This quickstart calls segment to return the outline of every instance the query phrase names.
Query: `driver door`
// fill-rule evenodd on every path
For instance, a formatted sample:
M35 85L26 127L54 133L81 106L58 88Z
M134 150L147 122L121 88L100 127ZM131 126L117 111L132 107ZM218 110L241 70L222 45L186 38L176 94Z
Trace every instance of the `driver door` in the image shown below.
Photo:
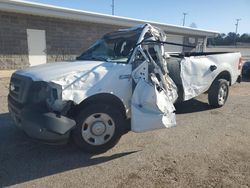
M133 77L133 93L131 103L131 130L134 132L143 132L156 129L171 127L176 125L175 112L174 114L175 109L173 103L168 94L166 90L162 88L159 79L154 71L155 67L153 66L151 61L143 51L138 50L133 64L132 79Z

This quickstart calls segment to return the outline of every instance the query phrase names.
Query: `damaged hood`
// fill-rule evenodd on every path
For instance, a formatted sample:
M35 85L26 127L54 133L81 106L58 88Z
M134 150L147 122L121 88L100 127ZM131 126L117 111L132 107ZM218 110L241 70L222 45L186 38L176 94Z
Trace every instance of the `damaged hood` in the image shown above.
M51 87L57 89L58 94L63 101L71 100L78 104L88 97L98 93L111 93L125 100L131 95L130 91L131 87L130 77L131 73L131 65L119 63L102 61L76 61L72 62L65 62L53 63L31 67L27 69L17 71L16 74L22 75L30 78L34 81L44 81L48 83Z
M30 67L26 69L16 71L16 75L17 74L29 77L34 81L44 81L48 82L64 76L70 74L68 73L80 71L82 72L89 71L100 65L105 64L111 64L106 62L100 61L73 61L71 62L62 62L50 63L36 66Z

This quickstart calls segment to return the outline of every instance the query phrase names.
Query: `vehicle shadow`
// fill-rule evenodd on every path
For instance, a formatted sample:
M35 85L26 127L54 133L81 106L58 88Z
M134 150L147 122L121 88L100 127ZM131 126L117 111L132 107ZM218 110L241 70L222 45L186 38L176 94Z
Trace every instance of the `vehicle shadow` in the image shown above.
M20 130L16 128L11 121L9 113L0 114L0 183L0 187L10 186L32 180L55 174L62 172L79 168L86 167L102 163L128 155L132 154L139 151L134 151L119 153L108 156L100 155L96 156L84 153L77 148L71 143L61 146L55 146L42 144L34 141L30 139Z
M200 101L196 99L193 99L179 103L175 104L176 112L176 114L183 114L197 112L209 110L213 109L212 108L208 103Z

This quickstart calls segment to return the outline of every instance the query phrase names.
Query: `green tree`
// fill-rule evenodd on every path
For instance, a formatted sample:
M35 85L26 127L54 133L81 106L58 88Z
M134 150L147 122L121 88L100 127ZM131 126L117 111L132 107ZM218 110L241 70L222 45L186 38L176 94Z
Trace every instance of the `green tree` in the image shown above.
M250 34L245 33L241 35L237 34L233 32L230 32L227 34L222 33L217 36L217 37L210 39L208 39L208 45L233 45L237 42L248 43L250 43Z
M197 27L196 23L192 22L189 27L193 28L197 28Z
M248 43L250 43L250 34L245 33L241 35L239 39L239 42Z

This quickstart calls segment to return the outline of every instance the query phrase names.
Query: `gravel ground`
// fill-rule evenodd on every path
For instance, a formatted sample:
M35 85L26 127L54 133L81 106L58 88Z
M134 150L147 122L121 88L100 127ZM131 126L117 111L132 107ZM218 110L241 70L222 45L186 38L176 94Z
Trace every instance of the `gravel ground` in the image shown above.
M250 187L250 118L249 114L250 106L250 82L246 81L231 87L230 96L226 105L219 109L211 109L207 104L207 96L202 94L199 98L177 105L177 124L176 128L158 130L141 134L129 133L124 135L116 147L101 155L89 155L78 150L72 143L62 146L49 146L38 143L28 138L19 130L14 127L7 110L7 92L9 78L0 78L0 187L10 186L17 187L136 187Z

